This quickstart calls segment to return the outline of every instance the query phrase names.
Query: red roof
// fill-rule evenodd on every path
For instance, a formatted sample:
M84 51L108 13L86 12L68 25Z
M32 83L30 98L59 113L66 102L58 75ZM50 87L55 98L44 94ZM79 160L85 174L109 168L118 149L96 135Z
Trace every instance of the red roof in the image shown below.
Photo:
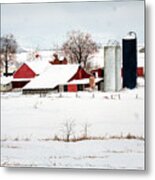
M28 65L24 63L13 75L13 78L33 78L37 75L36 74Z
M71 78L69 81L69 82L73 80L84 79L84 78L88 78L92 75L88 73L80 66L79 67L77 71Z

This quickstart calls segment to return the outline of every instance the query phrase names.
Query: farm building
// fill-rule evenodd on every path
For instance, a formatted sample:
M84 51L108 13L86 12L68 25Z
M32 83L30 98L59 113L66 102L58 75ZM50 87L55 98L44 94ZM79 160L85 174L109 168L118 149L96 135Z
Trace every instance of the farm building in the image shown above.
M60 92L66 91L71 92L75 92L80 90L84 90L85 88L89 87L90 81L89 83L91 75L86 72L83 68L78 65L56 65L48 67L48 69L39 76L35 78L23 88L23 94L36 93L45 93L53 91ZM95 83L99 84L100 81L102 81L101 77L100 79L95 79Z
M59 89L58 88L58 85L63 84L64 84L68 81L69 81L71 77L75 74L78 69L78 65L51 65L46 71L41 74L39 75L41 76L36 77L29 83L23 88L23 92L24 94L31 93L37 93L48 92Z
M94 78L94 82L97 87L98 90L102 89L101 88L101 84L100 84L103 80L102 71L101 69L97 69L92 71L89 73L84 70L81 66L79 66L77 71L73 76L68 82L66 85L66 91L71 92L82 91L88 88L90 88L90 87L92 83L90 82L92 78Z
M33 61L29 62L26 62L21 65L17 71L13 74L13 78L12 82L13 88L21 88L23 87L35 77L39 75L40 74L45 71L48 66L51 66L49 62L43 61Z
M38 88L38 92L43 91L44 87L39 86L46 80L45 73L47 77L47 86L49 87L45 87L45 92L47 91L51 91L55 89L57 91L66 91L73 92L83 90L89 87L90 87L89 80L92 75L95 77L95 81L98 90L103 90L104 67L104 62L103 49L96 54L92 56L91 62L92 64L90 73L86 72L81 66L76 65L72 65L67 63L67 59L63 58L58 58L58 56L54 57L54 60L49 62L48 61L38 60L23 63L23 65L14 73L13 78L13 88L20 88L24 87L22 92L28 92L31 88L31 91L37 92L37 88ZM73 70L70 74L65 81L61 84L60 85L59 80L54 88L53 85L50 85L51 78L53 83L53 76L56 81L60 75L61 77L59 67L61 66L62 70L65 74L66 70L64 69L70 69L70 67L74 67L76 66L77 69L73 68ZM140 76L144 76L144 53L138 53L138 62L137 75ZM38 87L33 87L33 85L36 81L38 85ZM49 68L49 66L51 67L52 65L53 69ZM54 69L57 69L57 74ZM48 72L46 74L46 71L50 71ZM69 71L71 72L71 70L67 70ZM40 75L40 77L37 76ZM29 82L32 81L32 83Z
M0 78L0 91L3 92L7 92L12 90L12 84L11 80L12 82L12 77L7 77L3 76L1 77Z

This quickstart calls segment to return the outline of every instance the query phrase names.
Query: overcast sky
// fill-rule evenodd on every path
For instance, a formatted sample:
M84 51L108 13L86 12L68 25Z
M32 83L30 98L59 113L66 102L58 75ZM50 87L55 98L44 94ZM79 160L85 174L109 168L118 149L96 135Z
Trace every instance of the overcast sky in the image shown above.
M52 48L56 44L61 45L65 41L67 32L73 30L79 30L91 33L94 40L100 43L106 44L109 39L115 39L121 42L122 37L126 35L131 30L137 32L138 41L139 45L144 43L144 1L113 1L111 2L88 2L60 3L20 4L1 4L1 34L3 35L9 33L14 34L19 44L24 47L31 48L37 48L35 47L44 48Z

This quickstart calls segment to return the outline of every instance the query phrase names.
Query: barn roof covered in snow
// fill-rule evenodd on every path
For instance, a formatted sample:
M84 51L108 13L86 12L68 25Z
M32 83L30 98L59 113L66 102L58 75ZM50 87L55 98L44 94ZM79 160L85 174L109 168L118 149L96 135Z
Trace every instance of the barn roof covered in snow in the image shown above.
M26 85L23 89L40 89L55 88L57 85L62 84L66 84L71 77L77 72L79 66L77 65L50 65L47 70L38 76L34 78L31 82Z
M76 79L69 82L66 84L89 84L90 79L88 78L83 78L85 79L80 79L76 80ZM103 78L95 78L95 83L97 83L103 80Z
M25 62L25 64L26 64L37 74L39 74L46 70L47 67L50 66L50 63L46 61L40 60L34 60L36 61Z
M21 78L19 79L24 78L24 79L27 78L33 78L37 75L41 74L43 72L50 66L52 65L49 62L41 60L37 60L35 61L28 62L28 61L22 64L13 75L14 79Z
M19 82L24 81L22 82L26 81L24 82L30 81L33 79L31 78L14 78L13 77L12 82Z

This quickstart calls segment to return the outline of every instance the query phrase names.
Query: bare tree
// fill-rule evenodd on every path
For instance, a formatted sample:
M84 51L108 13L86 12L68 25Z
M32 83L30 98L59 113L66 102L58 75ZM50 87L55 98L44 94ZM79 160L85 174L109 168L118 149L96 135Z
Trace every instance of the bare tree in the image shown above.
M64 44L63 43L62 49L64 52L66 56L68 56L72 64L73 63L79 63L79 64L83 62L84 63L84 67L86 67L86 64L88 59L91 54L93 54L98 51L99 46L98 46L96 42L93 41L91 35L89 33L85 33L80 31L72 31L68 33L68 38Z
M74 120L66 120L66 121L63 125L62 130L66 137L65 141L66 140L68 143L70 140L71 134L72 136L74 132L73 128L74 129L75 124Z
M7 34L9 35L6 35L0 38L0 55L1 53L0 62L1 66L4 62L5 66L5 75L8 76L8 63L10 55L14 55L16 53L17 47L18 47L17 42L13 35L11 34Z

